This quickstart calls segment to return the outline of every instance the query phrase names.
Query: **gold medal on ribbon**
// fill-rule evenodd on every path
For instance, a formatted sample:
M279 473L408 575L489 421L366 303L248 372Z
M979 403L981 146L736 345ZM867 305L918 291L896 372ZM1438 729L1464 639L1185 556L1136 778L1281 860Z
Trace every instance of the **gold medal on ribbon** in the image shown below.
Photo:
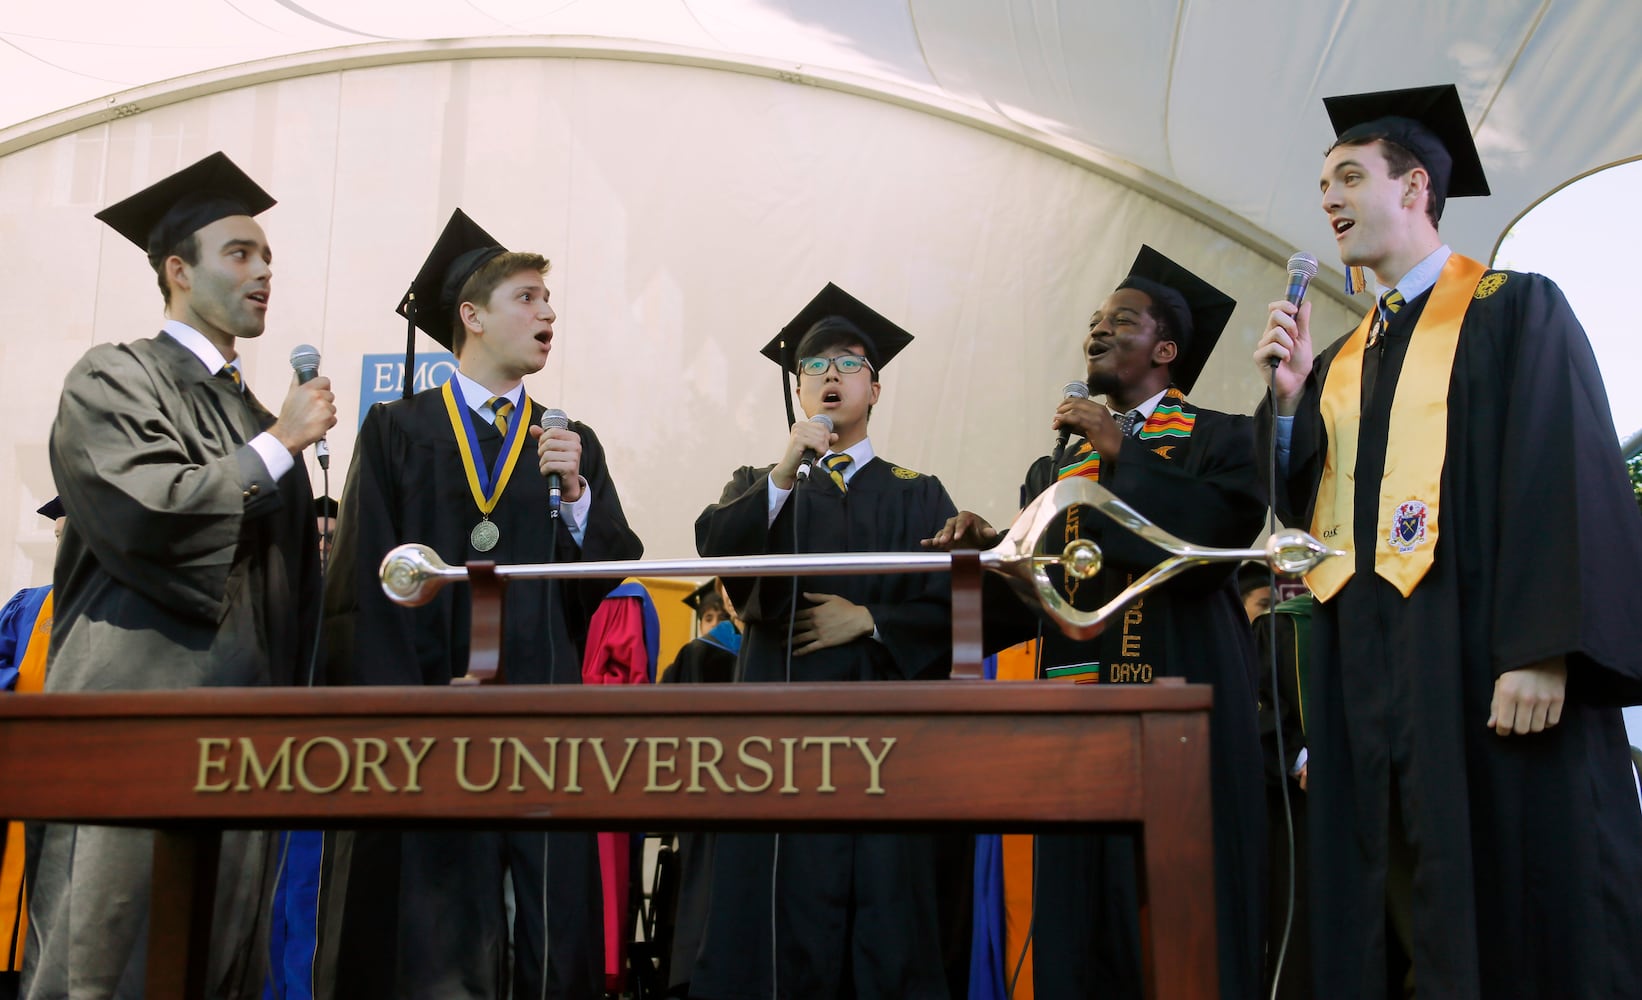
M531 401L524 396L519 418L510 422L493 468L484 468L470 409L462 398L455 376L444 382L442 393L471 493L482 517L470 532L470 545L478 552L489 552L499 543L500 529L490 518L515 469L526 435L523 430L531 424Z

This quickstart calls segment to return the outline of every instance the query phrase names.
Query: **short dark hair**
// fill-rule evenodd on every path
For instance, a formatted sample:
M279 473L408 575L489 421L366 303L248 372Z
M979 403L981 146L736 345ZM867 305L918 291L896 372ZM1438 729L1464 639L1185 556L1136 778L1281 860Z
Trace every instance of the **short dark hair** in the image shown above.
M171 291L167 279L165 263L171 256L178 256L191 267L197 266L199 262L200 244L197 231L184 237L167 253L161 255L151 263L155 270L164 306L169 306Z
M871 341L853 322L834 316L823 319L810 328L799 341L793 357L793 363L796 374L798 360L805 357L814 357L822 352L847 347L860 347L868 361L872 382L879 381L878 362Z
M1181 347L1178 337L1173 328L1174 324L1169 311L1156 297L1148 294L1147 314L1154 320L1158 341L1172 341L1177 344L1177 348Z
M1426 215L1434 230L1438 228L1443 199L1431 184L1431 172L1409 148L1389 137L1389 133L1377 132L1347 141L1337 141L1327 151L1325 155L1342 146L1357 147L1378 143L1388 168L1388 176L1393 179L1400 178L1416 167L1426 170L1428 177Z
M466 330L459 310L462 303L473 303L487 307L494 290L507 278L522 271L529 270L545 275L551 267L550 261L538 253L508 251L497 255L478 268L464 283L457 298L452 318L452 353L459 355L466 341Z

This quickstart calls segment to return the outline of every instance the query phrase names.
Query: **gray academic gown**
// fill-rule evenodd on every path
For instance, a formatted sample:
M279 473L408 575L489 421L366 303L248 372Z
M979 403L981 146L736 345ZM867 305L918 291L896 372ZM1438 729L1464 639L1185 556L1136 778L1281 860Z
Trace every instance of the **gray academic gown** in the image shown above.
M316 625L319 590L317 539L309 480L301 462L276 483L248 442L274 418L229 380L214 377L186 347L164 334L147 341L93 347L67 375L49 446L52 471L68 515L55 570L55 617L45 688L48 692L284 685L304 678ZM25 997L142 997L152 835L144 831L50 824L31 837L30 925L24 970ZM248 830L224 835L207 985L212 997L256 997L266 959L268 904L274 874L268 834Z

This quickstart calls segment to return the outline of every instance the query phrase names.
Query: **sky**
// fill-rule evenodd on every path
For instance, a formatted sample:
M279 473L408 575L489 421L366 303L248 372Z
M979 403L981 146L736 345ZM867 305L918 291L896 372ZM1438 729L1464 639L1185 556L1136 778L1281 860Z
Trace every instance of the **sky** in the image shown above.
M1630 297L1638 277L1630 257L1642 220L1642 159L1609 168L1568 185L1529 211L1508 233L1493 264L1497 267L1546 274L1560 285L1589 336L1606 384L1618 436L1624 441L1642 429L1642 323Z

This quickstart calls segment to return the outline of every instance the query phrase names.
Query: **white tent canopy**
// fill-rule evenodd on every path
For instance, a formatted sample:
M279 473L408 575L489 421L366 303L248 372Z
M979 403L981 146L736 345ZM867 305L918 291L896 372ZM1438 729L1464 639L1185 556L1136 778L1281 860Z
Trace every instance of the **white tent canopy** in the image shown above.
M168 0L164 3L91 0L74 4L12 4L0 21L0 134L12 146L55 118L114 113L162 81L337 47L418 44L427 39L540 39L816 74L999 120L1027 133L1077 145L1145 187L1177 185L1292 246L1320 245L1328 237L1308 192L1327 129L1319 98L1328 94L1448 81L1458 83L1494 190L1493 198L1453 204L1444 227L1454 245L1486 255L1517 214L1558 185L1594 169L1642 154L1642 68L1629 49L1642 34L1642 6L1628 0L1457 0L1449 3L1262 0L1193 3L1019 0Z

